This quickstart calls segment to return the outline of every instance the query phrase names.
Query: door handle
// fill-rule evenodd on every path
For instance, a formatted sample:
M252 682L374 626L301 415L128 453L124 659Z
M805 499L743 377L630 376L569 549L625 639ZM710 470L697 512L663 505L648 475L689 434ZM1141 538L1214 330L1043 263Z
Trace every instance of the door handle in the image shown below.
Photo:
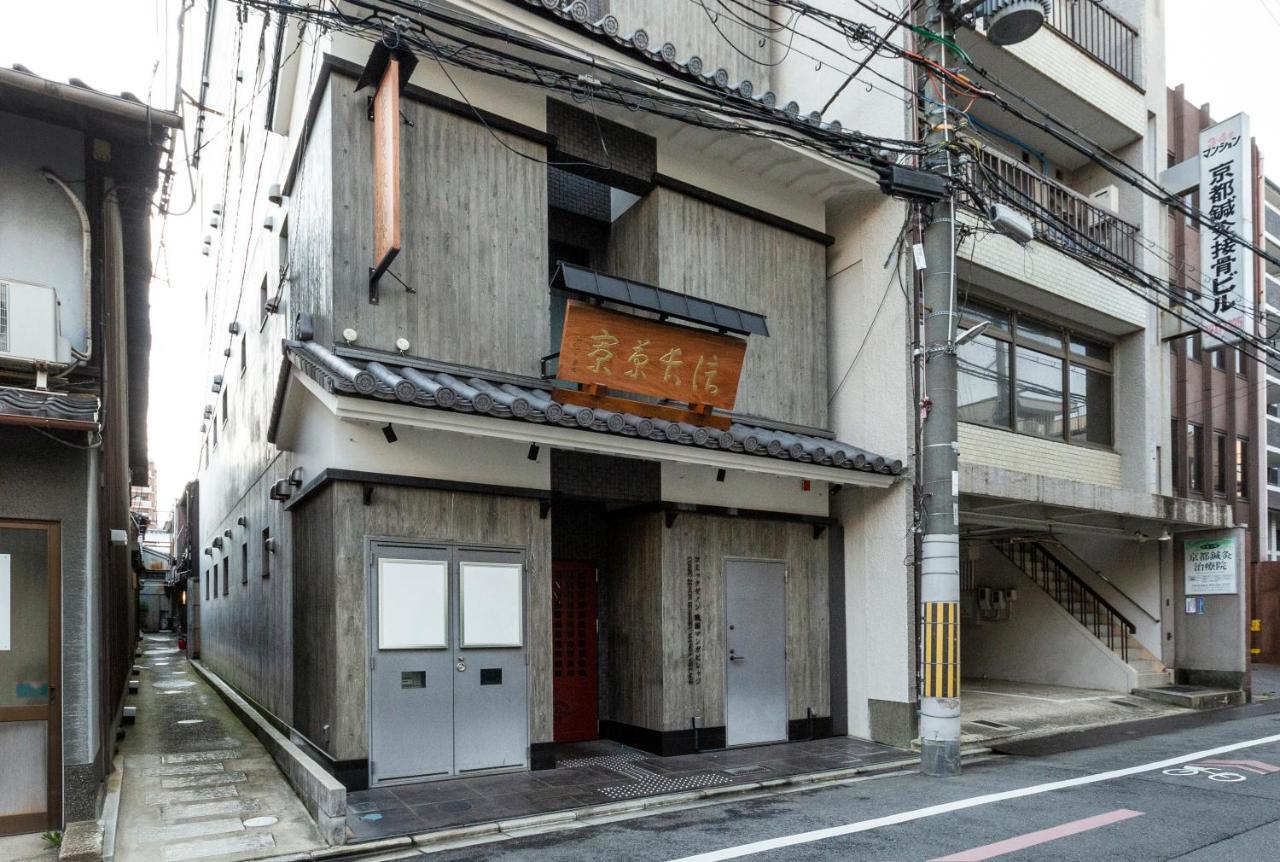
M730 661L744 661L746 656L736 655L731 652L729 657Z
M464 660L460 658L456 664L456 668L457 672L465 672L467 668Z

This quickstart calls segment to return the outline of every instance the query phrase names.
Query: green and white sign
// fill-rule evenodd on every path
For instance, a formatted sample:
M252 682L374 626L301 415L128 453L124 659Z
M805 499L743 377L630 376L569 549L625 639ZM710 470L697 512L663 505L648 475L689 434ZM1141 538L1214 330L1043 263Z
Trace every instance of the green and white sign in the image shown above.
M1191 540L1184 542L1184 563L1185 595L1192 596L1237 594L1238 590L1238 571L1237 542L1234 536L1209 539Z

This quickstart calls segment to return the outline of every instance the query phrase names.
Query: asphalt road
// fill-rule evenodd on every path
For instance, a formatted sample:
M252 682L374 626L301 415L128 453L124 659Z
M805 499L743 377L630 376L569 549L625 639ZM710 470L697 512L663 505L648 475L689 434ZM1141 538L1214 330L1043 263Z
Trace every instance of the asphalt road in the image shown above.
M525 837L435 854L437 860L638 860L708 862L731 859L771 862L782 860L1027 860L1157 860L1280 859L1280 712L1039 757L1003 757L968 766L959 778L932 779L916 774L899 774L826 788L739 801ZM1205 763L1215 761L1248 761L1243 765Z

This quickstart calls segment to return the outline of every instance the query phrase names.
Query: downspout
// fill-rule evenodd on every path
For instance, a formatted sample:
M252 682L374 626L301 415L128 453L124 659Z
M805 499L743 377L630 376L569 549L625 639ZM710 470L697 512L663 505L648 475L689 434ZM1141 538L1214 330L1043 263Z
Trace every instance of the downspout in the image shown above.
M49 168L41 168L40 173L49 182L60 188L65 194L78 214L82 229L82 287L84 302L84 316L86 347L83 353L72 347L71 352L78 362L73 364L60 376L64 376L80 362L88 361L92 355L92 309L91 286L92 273L91 256L91 226L87 212L83 204L72 189Z

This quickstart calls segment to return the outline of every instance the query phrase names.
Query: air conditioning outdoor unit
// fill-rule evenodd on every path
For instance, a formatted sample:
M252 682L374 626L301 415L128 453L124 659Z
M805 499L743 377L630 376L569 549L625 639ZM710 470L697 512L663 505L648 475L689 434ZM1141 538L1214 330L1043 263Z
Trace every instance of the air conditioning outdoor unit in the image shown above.
M54 288L12 280L0 279L0 362L35 363L65 363L70 361L70 345L60 334L58 297Z
M1090 200L1096 205L1106 209L1113 213L1118 213L1119 209L1119 194L1117 185L1111 184L1100 189L1094 192L1090 195Z

